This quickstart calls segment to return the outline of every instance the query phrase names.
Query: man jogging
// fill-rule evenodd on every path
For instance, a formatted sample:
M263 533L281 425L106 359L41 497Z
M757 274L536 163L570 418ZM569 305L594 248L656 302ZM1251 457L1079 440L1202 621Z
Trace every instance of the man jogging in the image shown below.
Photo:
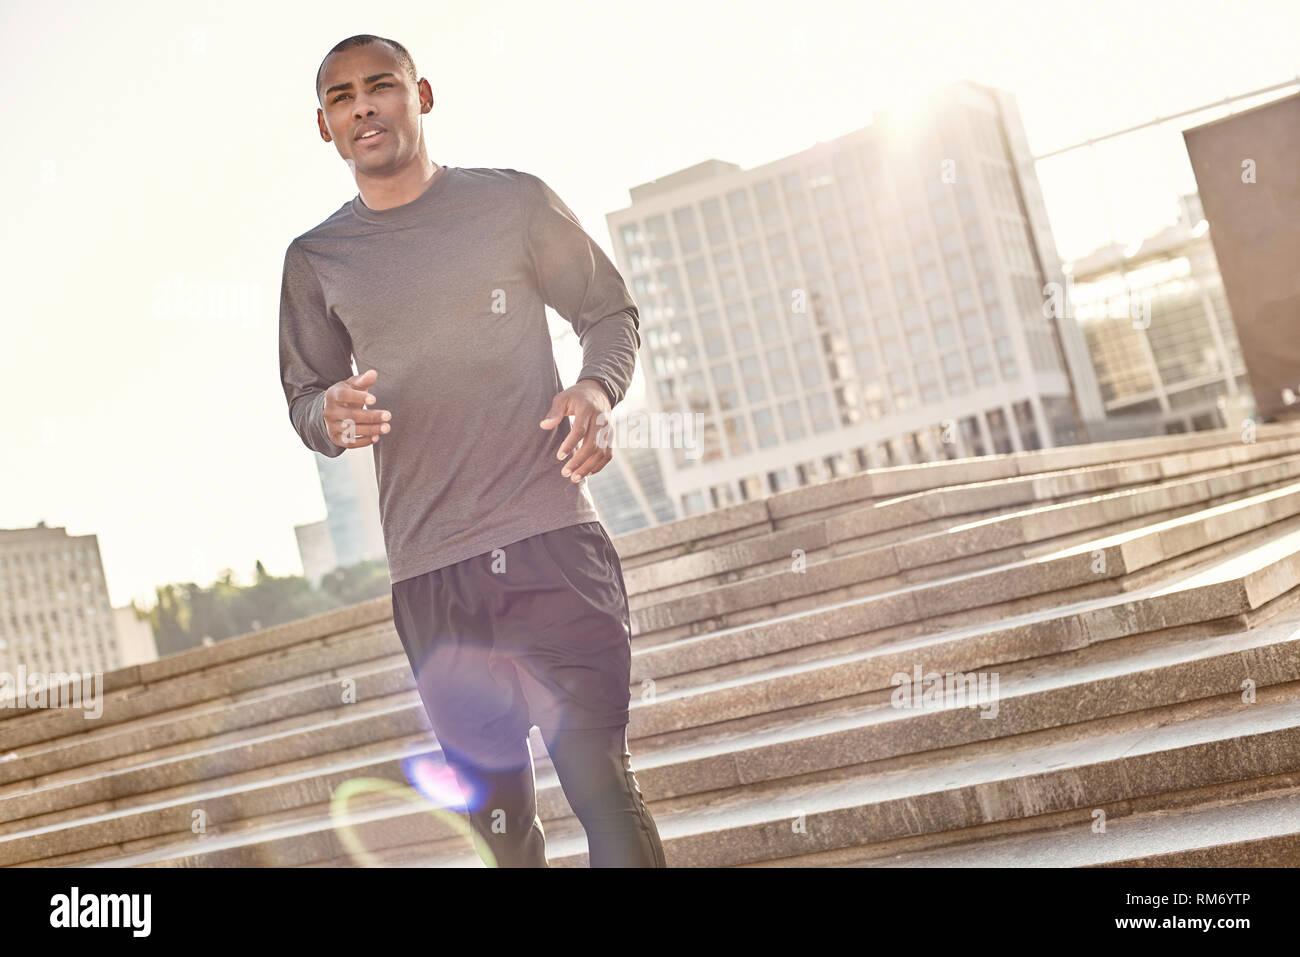
M333 458L348 449L373 449L396 625L435 735L463 790L472 828L498 867L547 867L528 733L537 724L566 797L586 832L591 866L666 867L660 838L631 768L627 741L630 695L630 618L621 565L583 481L612 458L597 434L630 383L640 342L638 311L616 269L559 197L538 177L511 169L442 167L427 157L421 117L433 107L432 91L401 43L360 34L337 44L322 61L316 83L319 133L350 166L360 193L290 244L285 254L279 332L281 378L293 426L308 448ZM566 389L560 380L544 315L549 304L574 326L585 358L577 383Z

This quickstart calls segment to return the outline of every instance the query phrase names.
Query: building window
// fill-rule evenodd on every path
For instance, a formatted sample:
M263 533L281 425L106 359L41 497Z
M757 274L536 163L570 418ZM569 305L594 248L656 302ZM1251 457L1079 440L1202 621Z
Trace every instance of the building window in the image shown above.
M1032 404L1028 399L1013 404L1012 408L1016 421L1016 426L1020 436L1023 448L1027 450L1035 450L1041 448L1041 444L1033 413Z
M957 446L957 437L954 433L950 433L945 425L933 425L930 430L931 445L941 453L944 458L951 460L959 457L959 452Z
M763 401L766 397L766 388L763 381L761 367L757 356L751 354L740 358L740 368L745 387L746 394L750 402Z
M1018 373L1018 369L1014 354L1013 347L1010 339L1004 336L994 339L994 347L999 359L1002 377L1004 379L1014 379Z
M724 430L726 434L731 456L736 457L746 455L751 451L744 418L740 416L733 416L724 419Z
M947 383L950 393L961 393L967 391L969 387L966 373L960 353L954 352L943 355L941 360L944 378Z
M720 201L714 197L703 201L700 206L709 240L711 246L717 246L726 243L728 239L726 228L722 213Z
M929 340L923 331L919 330L908 334L908 348L913 358L919 357L929 352L930 347Z
M975 456L984 456L988 453L979 429L978 421L975 416L968 416L961 419L959 425L968 447Z
M687 261L686 265L692 296L697 305L704 305L714 302L712 285L709 279L707 266L702 256Z
M788 468L784 469L771 471L767 473L768 484L770 489L774 494L788 489L792 486L792 477Z
M698 251L701 247L694 209L690 207L683 207L673 211L673 219L678 235L679 244L683 253L687 254Z
M788 441L796 441L803 438L806 434L800 404L797 400L782 403L780 410L783 428Z
M771 408L764 408L753 411L752 416L759 448L767 448L777 444L779 440L776 430Z
M990 367L990 359L987 347L984 344L980 343L972 346L967 350L972 370L978 374L979 370Z
M834 428L835 423L832 415L829 397L824 393L818 392L808 396L807 401L814 432L821 433Z
M901 410L911 405L910 399L911 395L911 382L906 370L902 368L896 368L888 373L888 383L897 408Z
M691 410L697 412L710 412L711 408L704 373L698 371L687 374L683 379L687 401Z
M736 353L748 351L754 347L754 335L753 328L748 321L733 321L731 327L731 335Z
M932 360L916 363L915 369L921 402L930 403L939 401L941 394L937 380L937 369Z
M796 357L799 365L800 379L804 388L815 388L823 383L824 379L816 346L812 340L803 339L794 344Z
M1013 449L1010 437L1008 425L1005 415L999 407L985 412L989 436L995 452L1002 454L1010 453Z

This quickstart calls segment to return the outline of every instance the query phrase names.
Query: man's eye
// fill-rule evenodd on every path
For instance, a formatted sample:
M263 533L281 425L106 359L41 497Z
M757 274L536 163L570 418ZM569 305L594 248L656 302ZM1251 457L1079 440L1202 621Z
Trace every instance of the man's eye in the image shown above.
M349 95L345 93L342 93L335 97L332 102L335 103L339 102L343 97ZM378 89L377 88L381 86L391 86L394 84L387 82L382 82L376 84L374 88Z

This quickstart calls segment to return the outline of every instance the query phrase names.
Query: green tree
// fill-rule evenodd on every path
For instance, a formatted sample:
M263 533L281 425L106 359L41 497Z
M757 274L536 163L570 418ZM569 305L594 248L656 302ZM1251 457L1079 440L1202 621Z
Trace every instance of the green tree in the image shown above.
M391 585L386 561L379 559L363 562L329 573L317 589L303 576L271 576L259 559L255 564L252 584L245 586L235 582L233 569L223 569L220 577L206 588L192 582L170 584L156 588L155 607L137 614L150 622L160 655L166 656L238 635L253 632L390 594Z

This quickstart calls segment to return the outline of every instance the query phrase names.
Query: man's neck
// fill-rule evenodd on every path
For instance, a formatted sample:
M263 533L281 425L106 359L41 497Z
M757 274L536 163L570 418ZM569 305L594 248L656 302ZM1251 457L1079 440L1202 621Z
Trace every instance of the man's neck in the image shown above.
M373 210L383 210L408 204L418 198L445 172L445 168L424 157L421 163L413 166L398 176L381 178L359 177L357 181L362 200L366 207Z

